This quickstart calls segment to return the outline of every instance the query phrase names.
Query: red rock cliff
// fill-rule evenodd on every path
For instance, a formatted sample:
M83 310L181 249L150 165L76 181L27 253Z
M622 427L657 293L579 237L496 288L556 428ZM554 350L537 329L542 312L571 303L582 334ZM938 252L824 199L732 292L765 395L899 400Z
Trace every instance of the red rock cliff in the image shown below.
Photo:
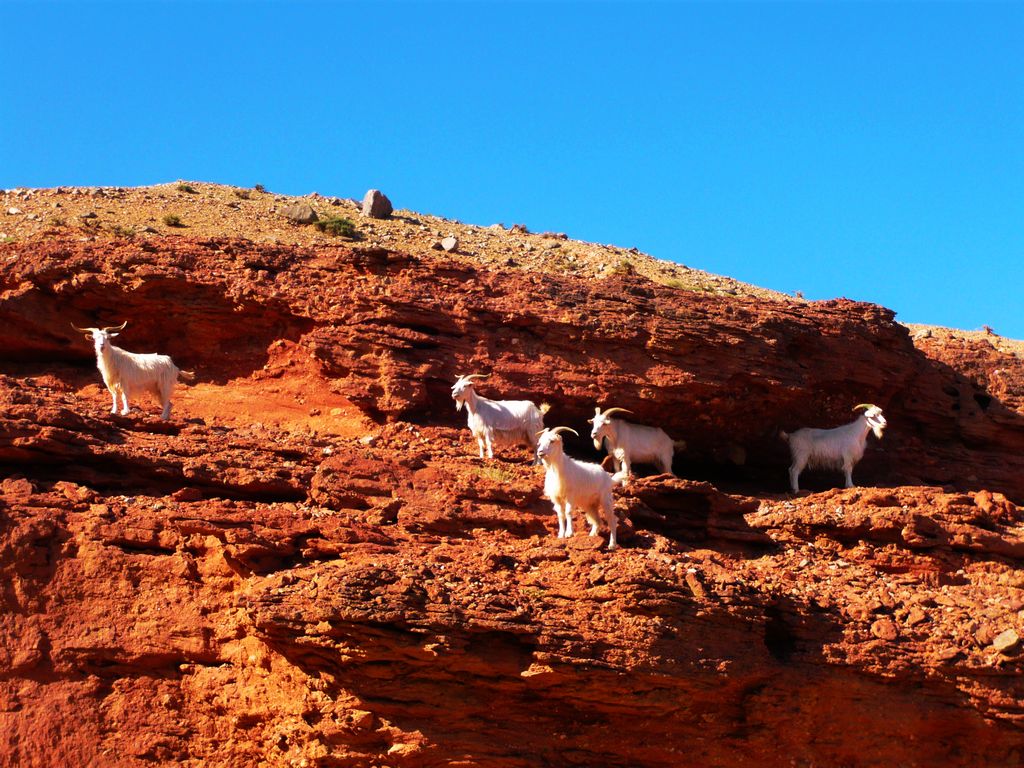
M462 263L369 248L258 246L243 240L156 239L145 242L50 240L0 246L0 464L6 477L0 507L0 633L0 761L5 765L188 763L216 765L742 765L1011 764L1024 758L1019 642L1024 594L1017 566L1024 555L1024 421L1019 358L988 350L917 347L887 309L844 301L807 304L699 295L624 276L597 281L475 269ZM622 550L608 553L597 538L553 539L554 517L524 450L480 462L448 394L456 373L490 372L480 392L549 401L548 423L583 427L595 404L624 406L689 444L674 466L681 479L643 478L618 495ZM787 454L776 430L844 423L853 403L881 404L891 426L854 472L864 488L785 497ZM127 318L126 349L169 352L199 383L178 389L172 422L160 422L147 402L126 418L110 416L89 345L68 325L116 324ZM827 489L839 478L809 473L810 488ZM568 444L571 454L597 456L582 439Z

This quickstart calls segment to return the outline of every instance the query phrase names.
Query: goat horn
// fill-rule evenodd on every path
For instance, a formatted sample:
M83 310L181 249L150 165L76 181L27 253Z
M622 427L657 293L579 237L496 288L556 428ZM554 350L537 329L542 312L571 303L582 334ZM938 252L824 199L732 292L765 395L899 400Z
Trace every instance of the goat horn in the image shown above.
M75 330L85 334L91 334L92 331L98 329L90 328L80 328L71 323L71 325Z
M608 416L616 412L633 413L632 411L623 408L613 407L605 411L603 415L607 417Z
M124 321L120 326L113 326L105 327L101 330L108 331L119 331L124 329L128 321Z
M552 433L556 434L563 431L567 432L571 432L578 437L580 435L574 429L564 426L560 426L547 430Z
M866 410L872 408L878 408L874 405L869 403L863 403L855 406L852 410L855 411L862 409Z

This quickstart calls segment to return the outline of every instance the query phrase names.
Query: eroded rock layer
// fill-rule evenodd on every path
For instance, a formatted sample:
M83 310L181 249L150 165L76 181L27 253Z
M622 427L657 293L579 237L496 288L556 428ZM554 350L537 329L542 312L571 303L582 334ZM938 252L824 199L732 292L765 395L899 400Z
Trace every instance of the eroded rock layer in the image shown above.
M1023 634L1024 450L1020 360L994 350L917 347L887 309L844 301L792 304L686 293L625 276L592 282L515 272L478 271L463 263L350 247L299 248L169 238L138 242L54 240L0 246L0 470L0 764L13 766L166 764L354 766L501 765L1015 765L1024 760ZM616 493L622 549L608 553L601 537L554 538L555 520L527 451L504 448L497 459L480 461L448 393L456 373L489 372L479 392L549 402L548 423L584 428L595 404L623 406L687 442L671 476L643 477ZM178 389L170 423L144 401L127 417L111 416L88 343L69 327L125 321L123 347L171 354L198 382ZM864 488L824 491L841 478L831 473L807 474L814 495L785 495L787 454L776 430L844 423L853 403L881 404L891 427L854 472ZM567 441L570 454L597 457L584 439Z

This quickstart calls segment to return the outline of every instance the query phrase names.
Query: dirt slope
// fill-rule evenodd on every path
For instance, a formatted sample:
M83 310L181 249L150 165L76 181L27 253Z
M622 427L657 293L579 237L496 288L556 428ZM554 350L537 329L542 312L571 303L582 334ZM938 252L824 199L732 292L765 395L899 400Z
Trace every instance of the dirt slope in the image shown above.
M636 274L582 275L480 257L334 240L261 243L212 231L182 235L82 232L22 232L0 249L0 607L0 765L534 766L541 765L1015 765L1024 759L1024 689L1019 638L1024 636L1024 516L1024 420L1021 359L1015 349L981 339L911 334L883 308L843 301L817 303L682 290ZM525 449L481 462L448 395L453 376L473 370L490 373L480 392L549 401L548 421L583 428L594 404L625 406L689 443L670 476L643 477L616 494L622 549L608 553L603 537L554 538L555 520ZM178 390L170 423L144 401L127 417L112 416L88 344L68 327L125 320L124 347L168 352L198 380ZM855 470L863 488L833 491L834 473L807 474L812 495L785 494L787 456L776 429L848 421L850 405L867 399L884 407L891 427ZM586 440L568 441L571 454L598 458ZM110 193L101 200L124 219L131 211Z

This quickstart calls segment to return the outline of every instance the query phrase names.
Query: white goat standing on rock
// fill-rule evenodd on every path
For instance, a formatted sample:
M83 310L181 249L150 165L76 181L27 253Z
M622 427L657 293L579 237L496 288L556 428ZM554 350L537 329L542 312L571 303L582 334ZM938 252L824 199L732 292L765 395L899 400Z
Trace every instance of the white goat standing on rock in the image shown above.
M129 352L112 344L110 339L119 335L118 331L124 330L126 321L120 326L79 328L71 324L74 329L85 334L86 338L94 341L98 368L113 399L111 414L118 414L118 396L122 401L121 416L129 414L128 395L134 397L145 392L153 394L163 406L162 419L168 420L171 410L171 395L179 374L186 380L192 380L194 373L178 369L169 356L155 353L141 354Z
M801 428L790 434L780 430L780 437L789 443L793 462L789 469L790 482L793 493L799 492L798 477L805 467L829 469L842 469L845 474L845 483L847 488L853 487L852 470L864 454L868 433L872 431L880 440L887 423L879 407L872 404L858 404L853 410L865 409L863 413L851 423L832 429Z
M487 377L480 374L468 374L459 378L452 388L452 396L456 403L457 412L465 405L468 412L468 426L478 443L480 458L484 458L485 450L488 458L494 458L494 443L526 443L533 451L537 444L537 435L544 430L543 418L549 407L545 404L539 407L529 400L505 401L491 400L476 394L472 379Z
M617 412L632 413L624 408L610 408L602 413L600 407L595 407L595 417L588 421L593 424L591 436L596 449L600 450L602 441L606 442L609 455L612 457L616 472L621 472L627 478L631 473L631 466L633 462L650 463L656 466L662 473L673 474L672 465L674 451L685 449L685 441L673 441L662 429L632 423L619 419L612 419L610 415Z
M597 464L578 461L565 454L560 432L578 433L568 427L563 426L544 430L539 436L537 452L546 469L544 488L545 495L552 501L559 523L558 538L567 538L573 535L572 513L575 508L581 508L591 525L590 535L598 536L599 525L597 511L601 511L610 531L608 549L615 549L617 545L616 538L617 519L614 511L612 491L615 484L623 480L622 472L612 476Z

